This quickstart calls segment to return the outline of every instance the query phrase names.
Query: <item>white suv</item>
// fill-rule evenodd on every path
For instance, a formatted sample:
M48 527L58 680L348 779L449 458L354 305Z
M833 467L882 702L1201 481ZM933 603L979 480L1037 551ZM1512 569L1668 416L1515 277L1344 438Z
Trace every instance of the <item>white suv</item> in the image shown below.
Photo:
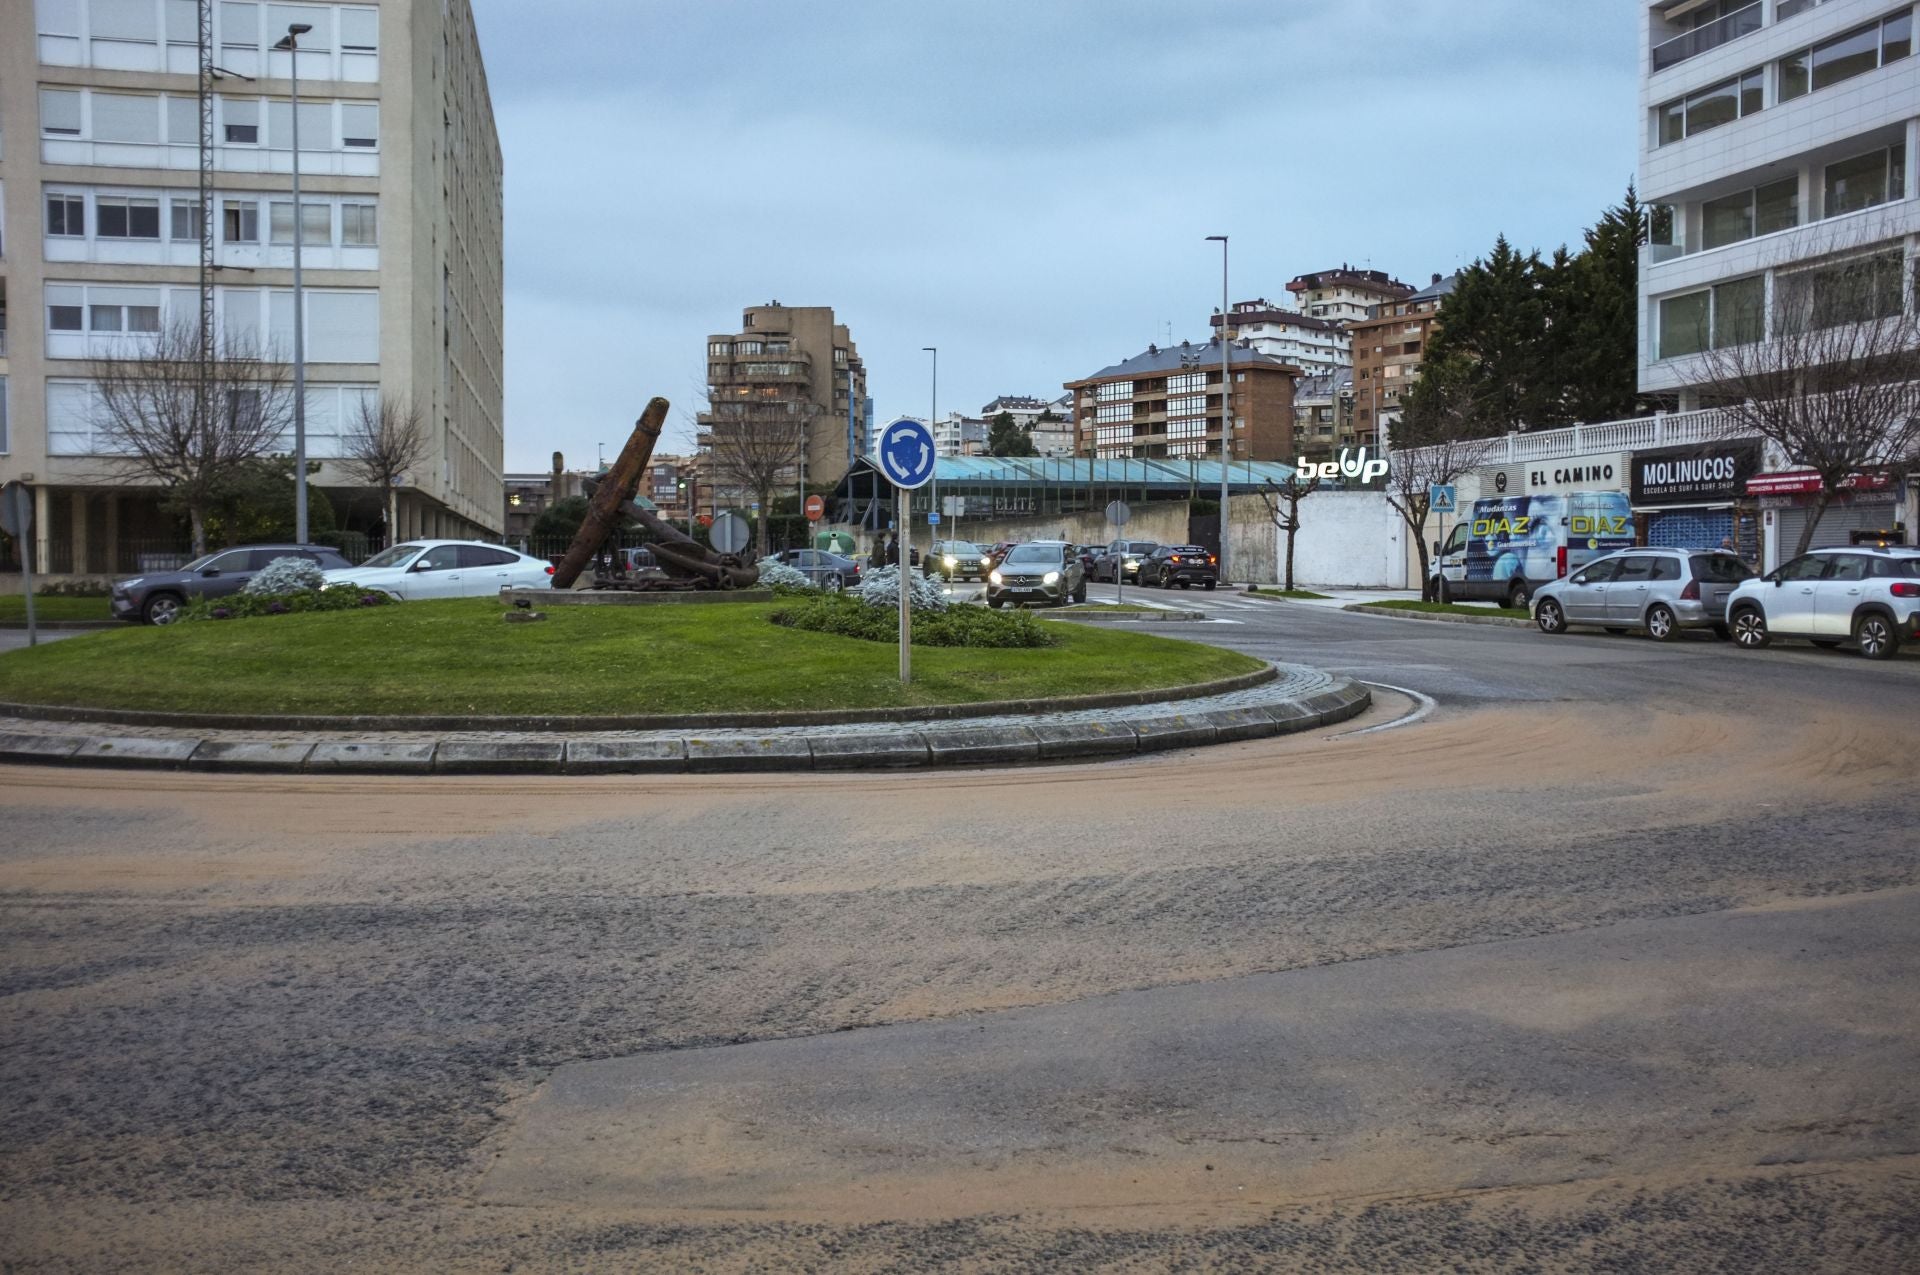
M1734 641L1742 648L1759 649L1778 637L1806 638L1821 647L1836 647L1850 637L1867 658L1889 659L1906 640L1920 640L1920 548L1857 547L1820 549L1786 563L1772 573L1741 583L1728 598L1727 618Z

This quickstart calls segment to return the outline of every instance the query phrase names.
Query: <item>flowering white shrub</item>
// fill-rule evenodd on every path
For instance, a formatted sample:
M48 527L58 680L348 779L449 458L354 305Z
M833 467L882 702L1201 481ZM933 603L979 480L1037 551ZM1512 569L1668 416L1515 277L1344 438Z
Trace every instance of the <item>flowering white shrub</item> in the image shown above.
M852 592L869 606L897 608L899 603L899 569L893 565L866 572L863 582ZM910 570L908 575L911 605L914 610L943 611L950 605L938 584L930 581L925 576Z
M255 574L244 587L246 594L279 595L320 590L324 582L323 570L317 564L306 558L288 556L274 559L263 569Z
M771 588L788 588L809 589L815 586L805 573L770 554L756 563L759 574L759 585Z

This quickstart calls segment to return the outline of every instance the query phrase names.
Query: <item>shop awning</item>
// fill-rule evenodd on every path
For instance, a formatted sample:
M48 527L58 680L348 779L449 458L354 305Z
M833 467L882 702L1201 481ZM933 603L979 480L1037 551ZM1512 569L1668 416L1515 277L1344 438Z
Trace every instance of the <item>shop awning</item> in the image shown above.
M1748 480L1745 491L1751 496L1816 493L1822 490L1823 482L1815 471L1801 470L1758 475ZM1877 490L1890 485L1890 478L1884 474L1855 474L1841 484L1844 490Z

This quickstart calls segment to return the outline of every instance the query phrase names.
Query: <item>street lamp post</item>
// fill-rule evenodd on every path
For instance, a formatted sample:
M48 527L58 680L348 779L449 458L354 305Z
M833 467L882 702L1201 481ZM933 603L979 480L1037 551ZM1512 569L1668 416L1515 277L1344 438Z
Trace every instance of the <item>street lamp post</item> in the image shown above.
M938 355L937 347L923 347L923 352L929 352L932 356L932 379L930 395L929 432L937 432L937 377ZM939 511L939 501L937 479L937 454L935 476L929 483L931 510L935 512ZM927 566L931 568L932 541L939 538L930 523L930 540Z
M1232 435L1230 348L1228 341L1229 306L1228 295L1228 235L1211 235L1206 240L1220 242L1222 247L1222 298L1220 336L1222 351L1222 436L1219 505L1219 531L1218 576L1223 583L1230 582L1228 555L1229 508L1230 496L1228 469L1231 457Z
M312 31L311 23L292 23L287 29L287 34L272 47L276 50L289 52L291 67L291 169L292 175L294 327L295 385L294 414L295 452L294 457L296 542L304 545L308 540L308 492L306 467L305 396L306 355L304 337L303 288L303 211L301 202L298 74L298 37Z

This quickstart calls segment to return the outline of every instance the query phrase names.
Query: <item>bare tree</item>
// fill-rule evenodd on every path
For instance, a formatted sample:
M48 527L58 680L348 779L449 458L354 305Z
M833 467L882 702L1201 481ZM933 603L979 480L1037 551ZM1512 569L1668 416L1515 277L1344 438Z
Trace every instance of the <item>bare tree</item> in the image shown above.
M291 425L294 405L288 367L266 360L252 342L230 337L219 339L203 360L198 324L182 319L164 326L129 356L94 355L87 367L98 394L94 441L112 472L157 483L167 490L167 500L188 514L194 554L206 552L206 518L219 497L258 461L274 452Z
M1285 484L1277 484L1268 478L1259 493L1272 523L1287 536L1283 588L1290 592L1294 590L1295 539L1302 526L1300 503L1320 486L1318 477L1304 480L1297 471L1290 475Z
M412 399L363 396L354 412L343 441L343 454L337 463L352 481L380 491L389 544L398 539L398 489L411 472L426 459L430 441L422 411Z
M1433 361L1423 368L1416 393L1410 396L1394 431L1395 452L1391 453L1386 492L1389 503L1403 519L1418 549L1423 600L1433 600L1434 586L1426 528L1431 512L1431 488L1456 484L1460 476L1485 463L1497 441L1487 435L1501 428L1466 367L1457 357Z
M699 416L716 484L752 494L759 506L758 555L764 557L769 551L768 517L774 491L789 486L795 479L803 452L807 428L816 408L803 394L766 395L759 386L717 384L708 390L708 410Z
M1771 323L1767 323L1757 287L1743 305L1723 301L1710 335L1703 315L1698 336L1700 363L1720 411L1720 431L1727 438L1759 436L1791 465L1813 471L1822 481L1793 556L1806 553L1821 519L1838 494L1869 474L1899 483L1920 461L1920 317L1898 248L1831 262L1778 280Z

